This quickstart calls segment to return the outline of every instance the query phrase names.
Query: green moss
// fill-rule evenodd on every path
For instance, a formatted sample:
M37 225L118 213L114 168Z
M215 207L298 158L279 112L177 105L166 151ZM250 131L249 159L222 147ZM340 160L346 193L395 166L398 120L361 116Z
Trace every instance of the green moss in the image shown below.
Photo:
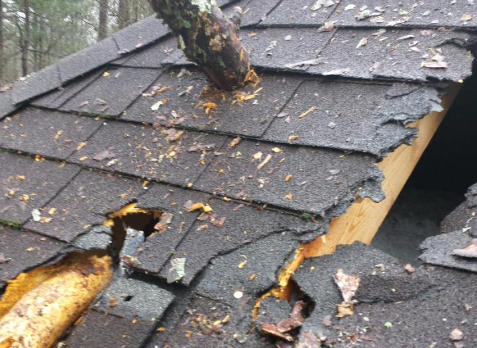
M21 224L19 222L6 220L1 220L0 218L0 225L1 225L16 229L20 229L21 228Z

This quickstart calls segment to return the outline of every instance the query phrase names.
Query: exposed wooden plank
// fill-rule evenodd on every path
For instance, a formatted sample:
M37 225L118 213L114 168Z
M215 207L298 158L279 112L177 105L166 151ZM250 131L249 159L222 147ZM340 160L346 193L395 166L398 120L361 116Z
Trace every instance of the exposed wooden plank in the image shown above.
M350 244L358 240L367 244L371 242L421 157L438 128L460 89L460 85L455 85L443 98L442 107L445 109L441 112L433 112L410 126L418 129L418 137L414 141L412 146L403 145L390 154L378 165L383 172L385 178L382 187L386 197L383 201L376 203L367 198L357 201L351 205L345 214L332 220L327 234L308 244L304 248L303 258L315 257L333 253L337 245Z

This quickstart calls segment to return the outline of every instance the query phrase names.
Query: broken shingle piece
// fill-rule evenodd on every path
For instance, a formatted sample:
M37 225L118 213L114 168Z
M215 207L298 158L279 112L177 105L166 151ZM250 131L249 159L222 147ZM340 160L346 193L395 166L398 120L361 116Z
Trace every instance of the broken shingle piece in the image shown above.
M83 117L62 113L38 109L28 108L4 121L0 130L0 143L6 148L34 154L56 158L64 160L73 153L78 145L86 140L100 127L101 123L91 118Z
M436 92L431 89L413 90L404 92L392 98L386 94L394 89L390 84L358 84L351 81L334 82L322 81L304 81L282 112L287 117L277 117L261 139L276 142L286 143L291 135L300 136L292 143L309 146L353 150L370 153L381 156L388 153L415 136L415 131L399 125L416 121L430 113L437 104L438 97Z
M216 226L208 220L203 220L199 217L177 249L174 256L180 258L186 258L185 277L181 280L185 284L189 284L195 277L214 257L228 253L238 248L242 248L249 243L256 243L260 239L273 234L279 234L278 239L288 240L288 243L293 244L292 240L312 240L324 232L324 226L319 223L310 222L295 216L267 210L262 210L252 206L242 206L235 203L214 199L208 203L213 209L212 214L217 217L224 218L224 226ZM161 274L163 278L170 265L167 265ZM244 260L243 258L234 267Z
M456 231L454 232L446 233L432 237L427 238L421 245L420 247L424 252L418 257L423 261L430 264L447 267L464 270L472 272L477 272L477 262L473 258L461 257L460 252L456 255L455 250L461 249L467 246L472 242L472 238L468 233L460 231Z
M206 297L226 303L232 306L236 305L238 301L234 295L237 290L243 293L243 298L248 298L252 302L263 293L277 284L277 276L282 268L285 260L294 255L294 251L299 247L299 241L294 241L291 233L285 234L277 233L238 248L230 253L218 256L212 260L205 270L200 282L197 287L196 292ZM195 267L193 255L190 256L192 267ZM186 273L188 267L191 265L186 265Z
M159 322L165 312L175 297L172 293L157 286L140 280L124 278L118 278L114 279L110 285L104 290L100 298L95 305L95 309L121 317L126 318L136 318L147 321Z
M200 202L205 204L210 198L210 196L198 192L165 186L166 185L155 184L148 189L147 193L140 197L138 203L138 207L149 209L156 209L172 215L172 219L164 231L155 231L148 237L138 253L132 255L135 259L133 266L136 270L153 274L159 274L163 266L174 253L178 244L185 238L194 222L200 213L198 212L188 212L187 206L192 203Z

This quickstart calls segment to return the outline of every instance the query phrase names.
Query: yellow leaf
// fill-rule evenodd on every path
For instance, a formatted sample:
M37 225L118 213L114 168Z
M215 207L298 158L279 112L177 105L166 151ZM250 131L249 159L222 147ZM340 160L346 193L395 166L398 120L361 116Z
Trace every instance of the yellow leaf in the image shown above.
M292 179L293 175L287 175L285 179L286 182L288 182Z
M203 209L204 208L204 204L202 203L196 203L194 204L188 208L188 212L192 212Z
M240 137L237 137L233 139L229 144L230 147L234 147L238 145L240 143L241 139Z
M288 138L288 143L292 143L292 142L297 140L301 138L300 137L299 135L290 135Z

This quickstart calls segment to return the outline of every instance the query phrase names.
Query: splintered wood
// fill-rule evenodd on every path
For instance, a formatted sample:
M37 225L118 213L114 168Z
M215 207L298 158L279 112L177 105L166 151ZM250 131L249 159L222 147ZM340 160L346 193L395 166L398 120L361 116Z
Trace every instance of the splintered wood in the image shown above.
M50 348L81 315L112 278L112 259L108 256L100 256L92 254L72 254L57 264L40 267L29 272L20 274L15 280L10 281L5 293L0 302L0 348Z

